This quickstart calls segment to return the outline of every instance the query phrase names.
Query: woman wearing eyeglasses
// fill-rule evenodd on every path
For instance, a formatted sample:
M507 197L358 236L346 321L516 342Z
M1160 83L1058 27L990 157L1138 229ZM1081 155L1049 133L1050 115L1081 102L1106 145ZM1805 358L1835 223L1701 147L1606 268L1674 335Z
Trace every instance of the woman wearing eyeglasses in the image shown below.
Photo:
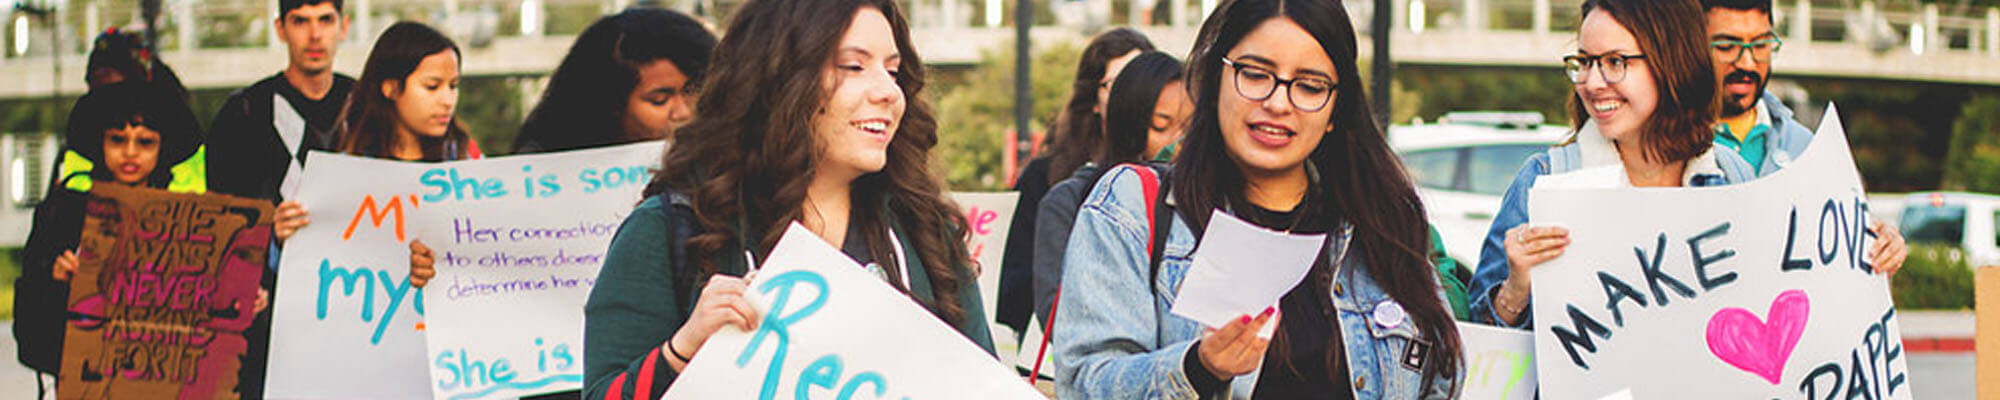
M1507 191L1485 241L1478 270L1473 279L1472 311L1477 321L1522 328L1531 327L1529 270L1561 255L1570 241L1566 228L1529 225L1528 196L1530 187L1610 188L1615 187L1692 187L1725 185L1755 179L1755 171L1735 153L1715 146L1713 126L1721 102L1702 7L1694 0L1588 0L1583 3L1577 53L1563 58L1566 71L1573 83L1570 111L1575 133L1561 145L1530 157Z
M1089 399L1282 398L1438 399L1454 397L1464 370L1458 335L1425 250L1430 249L1423 209L1411 183L1371 115L1357 70L1354 28L1337 1L1234 0L1221 5L1203 25L1186 81L1196 102L1183 147L1163 180L1169 200L1156 208L1148 194L1146 168L1126 165L1110 169L1083 202L1069 241L1053 337L1059 398ZM1190 258L1217 209L1270 230L1329 234L1306 278L1282 297L1277 306L1212 328L1169 312L1192 264ZM1158 261L1149 249L1155 212L1170 213ZM1276 331L1268 341L1256 333L1271 324Z

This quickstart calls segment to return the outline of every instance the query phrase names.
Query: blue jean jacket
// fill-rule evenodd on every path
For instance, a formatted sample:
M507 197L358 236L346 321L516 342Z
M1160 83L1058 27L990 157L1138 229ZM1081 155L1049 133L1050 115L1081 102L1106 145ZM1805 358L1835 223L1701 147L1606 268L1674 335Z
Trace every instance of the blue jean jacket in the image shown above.
M1173 219L1157 278L1149 283L1149 217L1139 175L1129 166L1119 166L1099 180L1079 210L1069 242L1053 338L1058 397L1076 399L1191 399L1199 397L1183 368L1186 353L1202 334L1202 324L1170 313L1179 286L1191 264L1190 254L1197 240L1178 214ZM1333 296L1355 399L1450 398L1463 379L1463 365L1458 376L1425 383L1422 371L1404 367L1400 358L1412 340L1420 337L1414 323L1403 323L1391 329L1370 322L1375 307L1390 298L1371 278L1358 257L1343 257L1352 227L1345 225L1325 251L1338 266L1336 290ZM1254 373L1231 380L1230 398L1248 398L1258 375ZM1411 266L1424 273L1432 273L1428 266ZM1287 316L1298 320L1322 316Z
M1762 94L1760 100L1769 112L1768 124L1774 127L1768 134L1770 139L1766 143L1767 160L1757 172L1758 177L1767 176L1788 165L1804 152L1815 134L1795 119L1795 113L1774 95L1767 91Z
M1504 246L1506 232L1514 227L1531 221L1528 211L1528 193L1539 177L1573 171L1587 166L1582 154L1584 146L1578 143L1572 143L1532 155L1525 161L1504 195L1500 209L1496 214L1483 243L1478 266L1470 286L1470 310L1476 322L1524 329L1532 327L1532 306L1524 306L1520 320L1513 324L1508 324L1501 320L1494 305L1494 298L1500 285L1510 277ZM1696 174L1688 184L1695 187L1718 186L1754 180L1757 175L1738 154L1726 148L1718 147L1713 150L1720 174ZM1587 125L1581 135L1598 135L1594 127ZM1606 151L1600 148L1587 151Z

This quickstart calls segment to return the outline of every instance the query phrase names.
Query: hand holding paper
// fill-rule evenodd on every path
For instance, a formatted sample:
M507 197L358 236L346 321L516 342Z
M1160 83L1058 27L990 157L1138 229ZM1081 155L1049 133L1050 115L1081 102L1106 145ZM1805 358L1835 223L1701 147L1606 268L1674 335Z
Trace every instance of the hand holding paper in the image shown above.
M1172 312L1211 327L1222 328L1232 319L1247 315L1256 315L1276 305L1281 297L1303 280L1318 256L1326 236L1322 234L1302 235L1267 230L1236 218L1217 209L1212 215L1202 243L1193 256L1193 263L1180 286ZM1261 338L1269 338L1276 324L1268 324L1257 334Z

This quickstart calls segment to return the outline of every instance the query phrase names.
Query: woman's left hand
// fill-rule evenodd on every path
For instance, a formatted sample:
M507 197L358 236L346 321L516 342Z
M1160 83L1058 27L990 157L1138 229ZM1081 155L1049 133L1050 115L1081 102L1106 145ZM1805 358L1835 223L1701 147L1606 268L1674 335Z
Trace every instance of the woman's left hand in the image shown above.
M276 235L280 241L285 241L299 230L310 223L309 214L302 204L291 201L287 201L280 204L276 210L274 229Z
M1896 227L1881 221L1875 221L1870 229L1878 238L1869 251L1869 260L1876 272L1892 277L1901 267L1907 257L1909 250L1904 238Z

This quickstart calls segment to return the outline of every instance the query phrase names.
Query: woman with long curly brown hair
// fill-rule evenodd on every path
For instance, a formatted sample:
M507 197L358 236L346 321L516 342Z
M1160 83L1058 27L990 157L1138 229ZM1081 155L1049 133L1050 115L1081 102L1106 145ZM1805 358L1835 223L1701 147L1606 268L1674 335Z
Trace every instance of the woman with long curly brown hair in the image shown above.
M920 99L926 75L897 4L890 0L752 0L737 11L711 59L695 120L681 130L640 205L627 219L612 243L599 279L586 306L586 390L588 398L654 398L664 391L712 334L728 325L748 329L759 315L743 298L747 281L739 277L766 257L788 225L797 221L989 351L992 347L960 229L966 224L929 167L929 150L937 144L937 126L929 105Z

